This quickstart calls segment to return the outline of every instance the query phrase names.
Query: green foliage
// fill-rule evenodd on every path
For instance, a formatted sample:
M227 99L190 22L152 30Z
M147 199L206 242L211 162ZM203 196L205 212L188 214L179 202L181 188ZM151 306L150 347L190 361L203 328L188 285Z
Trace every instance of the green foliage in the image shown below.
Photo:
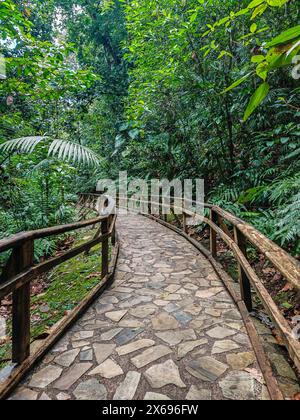
M299 83L291 74L294 60L300 49L299 6L295 0L213 1L187 0L110 0L101 2L81 0L11 1L0 2L0 21L4 23L1 50L6 59L7 79L0 82L0 167L2 235L72 219L69 195L94 190L98 178L117 177L119 170L128 170L129 177L156 178L205 178L207 199L250 221L271 238L295 253L299 252L298 208L299 204L299 118L300 114ZM41 245L39 255L53 251L53 243Z
M8 152L33 153L36 147L42 142L49 142L49 146L48 157L52 156L68 162L79 163L87 165L99 165L99 158L93 151L88 148L76 143L60 139L51 140L46 136L40 136L36 137L25 137L8 141L0 145L0 151Z

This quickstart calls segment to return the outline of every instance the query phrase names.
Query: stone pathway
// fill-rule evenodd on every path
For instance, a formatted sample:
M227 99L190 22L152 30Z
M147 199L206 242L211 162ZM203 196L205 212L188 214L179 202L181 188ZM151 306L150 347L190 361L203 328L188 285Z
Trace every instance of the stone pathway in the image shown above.
M106 291L21 384L10 398L15 399L67 400L72 399L123 400L127 399L144 400L267 399L268 394L252 348L246 333L241 317L229 295L208 261L201 255L182 237L162 226L140 216L119 216L118 229L121 245L121 252L114 284L111 289Z

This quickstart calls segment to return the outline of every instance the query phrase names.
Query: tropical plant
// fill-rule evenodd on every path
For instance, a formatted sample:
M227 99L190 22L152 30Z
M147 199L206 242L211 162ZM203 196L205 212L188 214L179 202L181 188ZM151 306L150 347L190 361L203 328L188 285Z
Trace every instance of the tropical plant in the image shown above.
M92 150L87 147L74 142L60 139L56 139L52 140L49 136L32 136L30 137L25 137L11 140L1 144L0 147L0 151L6 152L29 153L33 153L37 146L46 144L48 147L48 156L56 157L64 161L81 164L89 166L96 166L100 164L100 159Z

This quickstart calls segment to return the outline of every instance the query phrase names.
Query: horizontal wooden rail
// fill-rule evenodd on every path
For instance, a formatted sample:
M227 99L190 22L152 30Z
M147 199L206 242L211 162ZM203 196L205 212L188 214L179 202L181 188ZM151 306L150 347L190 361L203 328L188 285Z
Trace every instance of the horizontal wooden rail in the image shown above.
M34 231L22 232L5 239L0 240L0 253L6 251L22 244L27 241L40 239L53 236L55 235L59 235L78 230L87 227L92 226L106 219L107 216L101 216L96 218L87 220L65 225L42 229Z
M109 241L111 238L112 246L118 246L116 239L116 227L115 202L110 197L104 196L103 207L98 200L93 200L96 210L100 216L92 219L61 226L17 234L7 239L0 241L0 252L5 252L12 248L12 252L2 272L0 279L0 299L12 293L12 362L16 363L20 365L30 356L30 283L34 278L83 253L88 251L92 248L101 243L102 263L102 274L101 279L107 278L109 271ZM61 234L96 225L100 225L94 238L86 242L55 257L38 264L34 264L34 240ZM81 200L83 205L85 200Z

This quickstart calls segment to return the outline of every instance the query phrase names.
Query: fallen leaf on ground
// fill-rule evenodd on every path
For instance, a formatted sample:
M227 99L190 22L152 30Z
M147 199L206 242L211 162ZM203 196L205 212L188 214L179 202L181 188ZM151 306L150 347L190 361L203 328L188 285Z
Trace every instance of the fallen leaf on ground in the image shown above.
M251 374L259 383L264 384L265 384L265 382L261 373L257 370L253 368L246 368L245 371Z
M287 292L293 290L293 286L289 283L285 283L287 284L279 291L282 292Z

